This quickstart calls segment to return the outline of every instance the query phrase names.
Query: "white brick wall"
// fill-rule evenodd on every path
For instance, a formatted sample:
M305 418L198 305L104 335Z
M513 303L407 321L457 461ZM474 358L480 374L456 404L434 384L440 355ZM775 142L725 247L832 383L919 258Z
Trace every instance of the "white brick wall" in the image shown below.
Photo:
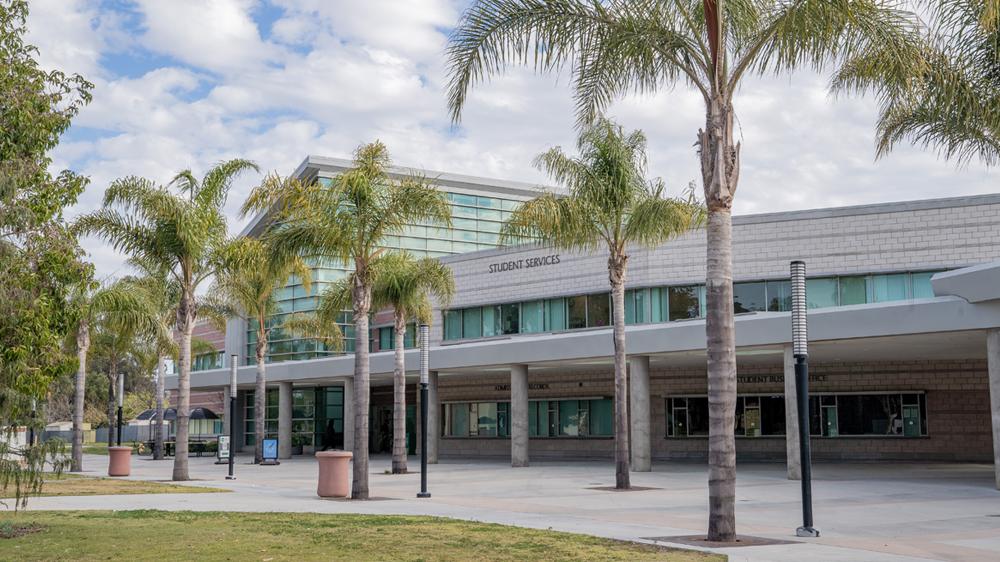
M787 278L789 261L804 258L811 276L954 268L1000 259L1000 196L989 195L957 199L876 205L850 208L770 214L734 218L734 281ZM493 304L608 290L605 253L586 255L535 247L522 247L481 252L443 258L453 270L457 291L452 307ZM697 229L655 249L634 248L629 263L628 286L636 287L705 282L705 231ZM489 264L545 254L560 253L560 264L489 274ZM441 322L434 322L432 340L441 340Z

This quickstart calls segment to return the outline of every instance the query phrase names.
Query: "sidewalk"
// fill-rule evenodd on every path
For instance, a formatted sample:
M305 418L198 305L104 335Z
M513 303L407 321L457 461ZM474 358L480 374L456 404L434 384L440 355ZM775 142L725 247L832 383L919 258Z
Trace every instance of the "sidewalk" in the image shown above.
M320 500L315 494L317 467L314 459L298 457L273 467L247 464L249 457L238 457L235 481L226 481L227 466L214 464L213 458L191 458L191 485L233 489L233 494L181 494L35 498L28 509L142 509L431 515L588 534L630 540L701 534L705 533L707 513L706 467L697 463L658 463L653 473L632 473L632 486L655 488L642 491L616 492L593 489L613 485L613 466L609 463L542 463L516 470L501 462L445 462L428 468L430 499L416 499L420 474L393 475L383 473L390 467L389 458L372 458L370 482L372 501ZM784 466L775 464L742 464L739 469L737 496L738 533L797 542L780 545L715 549L735 560L836 560L867 561L1000 559L1000 492L994 489L991 465L919 464L822 464L814 467L814 506L816 525L823 533L819 539L795 539L794 530L800 523L799 482L785 479ZM170 480L172 462L133 457L133 479ZM87 455L84 466L94 475L105 474L107 457ZM419 458L410 457L410 469L419 470Z

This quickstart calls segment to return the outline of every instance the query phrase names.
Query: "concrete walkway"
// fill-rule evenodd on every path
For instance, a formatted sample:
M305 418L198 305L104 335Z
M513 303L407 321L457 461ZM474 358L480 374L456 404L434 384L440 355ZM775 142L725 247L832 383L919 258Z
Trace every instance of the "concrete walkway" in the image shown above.
M632 485L657 489L616 493L593 488L614 486L613 465L599 462L536 463L532 467L513 469L503 462L447 462L429 467L429 489L433 498L418 500L419 474L388 475L389 458L374 458L371 463L370 488L374 501L358 502L319 499L315 494L317 469L314 459L299 457L268 468L246 464L249 458L239 457L236 468L237 481L225 481L226 467L209 458L191 458L191 485L230 488L234 494L181 494L35 498L28 509L153 509L432 515L581 533L630 540L705 533L707 513L706 467L692 463L654 463L653 473L632 473ZM1000 560L1000 492L994 489L991 465L919 464L882 464L821 464L814 467L814 505L816 525L823 533L819 539L795 539L794 530L800 523L799 482L785 480L783 464L740 464L737 494L738 533L798 542L782 545L715 549L735 560L825 560L878 561L919 560ZM169 480L172 463L133 456L133 479ZM84 466L99 476L106 471L107 457L87 455ZM410 457L411 469L419 470L418 459Z

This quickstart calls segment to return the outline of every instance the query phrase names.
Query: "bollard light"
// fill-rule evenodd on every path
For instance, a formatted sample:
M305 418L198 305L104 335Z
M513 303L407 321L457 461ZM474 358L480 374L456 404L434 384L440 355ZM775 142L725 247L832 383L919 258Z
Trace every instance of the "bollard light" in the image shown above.
M28 447L33 447L35 440L35 424L37 404L37 400L35 397L31 397L31 405L30 418L28 430L28 439L27 443Z
M806 285L806 267L804 261L792 261L790 265L792 304L792 345L793 349L797 406L801 472L801 487L803 523L796 531L798 537L819 537L819 531L813 527L811 483L811 458L809 429L810 425L808 383L808 353L807 349L808 339Z
M124 381L125 375L123 373L118 376L117 416L117 446L122 447L122 442L123 410L124 388Z
M422 323L419 327L420 365L420 398L421 406L420 410L422 435L421 442L421 489L417 496L419 498L428 498L432 496L427 490L428 442L430 432L428 426L428 395L429 373L429 326Z
M236 409L237 383L238 355L232 353L230 363L230 388L229 429L229 446L228 471L227 480L235 480L234 470L235 430Z

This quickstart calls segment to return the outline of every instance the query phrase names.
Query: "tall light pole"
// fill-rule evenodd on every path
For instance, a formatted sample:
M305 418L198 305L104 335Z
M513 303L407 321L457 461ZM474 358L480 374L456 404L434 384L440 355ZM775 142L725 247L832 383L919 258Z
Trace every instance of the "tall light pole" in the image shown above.
M27 443L29 447L34 446L35 436L35 430L34 426L36 415L37 404L37 400L34 396L31 399L31 408L29 425L28 430L28 441Z
M417 494L417 498L428 498L432 496L427 490L428 442L430 434L428 426L428 395L429 373L429 325L422 323L419 327L420 361L420 398L421 406L420 410L421 422L421 491Z
M117 446L122 447L122 436L123 414L124 383L125 374L121 373L118 378L117 414Z
M807 344L808 340L806 287L806 267L804 262L796 260L790 263L792 303L792 340L796 389L801 472L801 487L803 523L796 531L798 537L819 537L819 531L813 527L811 475L810 424L808 385L809 381Z
M226 480L235 480L234 469L235 433L237 382L238 354L232 354L230 363L231 371L230 383L229 434L229 442L228 473Z

